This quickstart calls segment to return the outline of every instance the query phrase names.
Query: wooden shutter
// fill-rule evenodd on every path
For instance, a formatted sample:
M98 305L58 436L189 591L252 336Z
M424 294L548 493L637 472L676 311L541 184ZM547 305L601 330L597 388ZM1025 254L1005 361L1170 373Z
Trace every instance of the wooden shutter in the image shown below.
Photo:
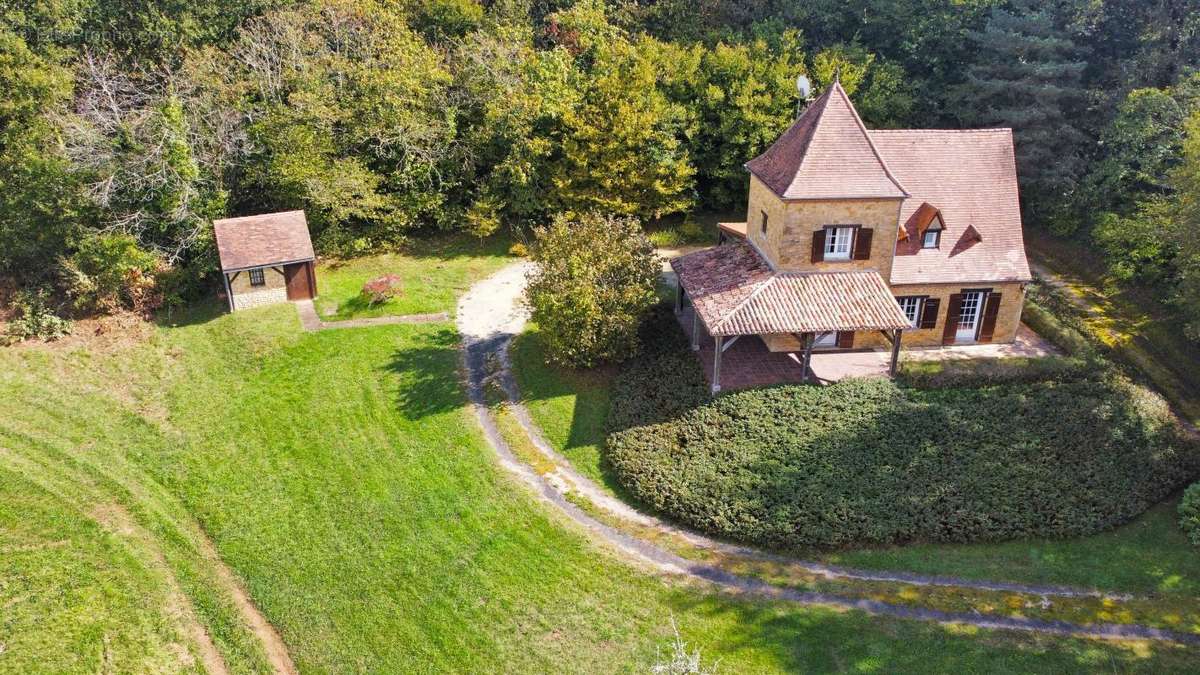
M943 344L953 344L955 341L955 335L960 316L963 298L963 294L959 293L949 295L948 309L943 330Z
M824 254L826 238L826 229L821 229L813 232L811 256L811 263L822 262L824 258Z
M869 260L870 258L873 236L873 228L857 228L853 249L853 260Z
M838 331L836 339L836 344L838 348L847 349L853 348L855 332L853 331Z
M918 324L919 329L931 329L936 327L937 318L940 305L940 298L926 298Z
M978 342L991 342L993 338L996 323L1002 294L998 293L989 293L986 298L982 320L978 338Z

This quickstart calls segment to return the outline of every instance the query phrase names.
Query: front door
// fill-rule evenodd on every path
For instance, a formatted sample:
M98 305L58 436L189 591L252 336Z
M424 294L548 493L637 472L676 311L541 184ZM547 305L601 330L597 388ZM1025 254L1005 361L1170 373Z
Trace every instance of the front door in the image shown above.
M971 342L976 340L985 294L982 290L963 293L958 324L955 334L955 342Z
M313 295L310 282L308 263L297 263L284 266L284 273L288 300L312 299Z

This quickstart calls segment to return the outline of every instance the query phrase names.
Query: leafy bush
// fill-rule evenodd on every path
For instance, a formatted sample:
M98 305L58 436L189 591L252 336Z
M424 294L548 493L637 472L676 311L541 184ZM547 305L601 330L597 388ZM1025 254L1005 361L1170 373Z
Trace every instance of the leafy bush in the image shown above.
M1200 547L1200 482L1193 484L1186 489L1178 509L1180 520L1180 526L1193 544Z
M607 454L620 482L645 504L688 525L720 536L776 547L821 546L918 541L967 542L1033 536L1072 536L1096 532L1129 520L1193 477L1200 466L1200 447L1180 436L1162 399L1109 373L1080 379L1072 369L1062 378L1048 372L1038 381L937 389L903 388L888 380L849 380L827 387L789 385L706 397L700 366L681 343L676 326L658 323L665 347L652 346L622 371L614 385Z
M129 309L146 315L162 305L163 297L155 277L168 269L158 257L140 248L133 236L121 234L102 234L85 238L71 257L63 260L61 265L65 278L67 290L78 310L88 311L111 312L120 309Z
M635 354L638 349L638 328L646 312L654 302L660 263L637 220L589 213L574 221L559 215L549 227L536 228L531 258L540 265L526 288L526 299L532 310L532 318L538 324L546 342L548 357L557 364L572 367L590 367L603 362L615 362Z
M21 291L14 296L13 305L17 316L8 322L4 342L9 343L20 342L29 339L38 339L53 341L70 333L71 322L56 315L48 306L46 291Z
M397 296L402 290L402 280L400 276L395 274L386 274L367 281L362 288L361 294L366 299L369 306L379 305Z

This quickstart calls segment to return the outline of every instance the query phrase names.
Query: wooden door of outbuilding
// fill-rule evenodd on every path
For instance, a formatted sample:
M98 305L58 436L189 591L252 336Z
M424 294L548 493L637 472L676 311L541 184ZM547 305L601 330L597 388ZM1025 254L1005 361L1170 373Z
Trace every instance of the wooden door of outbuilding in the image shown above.
M312 262L305 262L285 265L284 270L288 300L312 299L315 295L315 282Z

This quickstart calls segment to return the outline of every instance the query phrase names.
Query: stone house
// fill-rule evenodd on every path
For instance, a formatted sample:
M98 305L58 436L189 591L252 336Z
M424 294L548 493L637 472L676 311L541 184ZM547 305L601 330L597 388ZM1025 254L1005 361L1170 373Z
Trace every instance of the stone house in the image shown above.
M719 359L724 347L743 336L757 336L770 350L801 353L806 368L813 351L890 347L893 373L900 347L1013 341L1019 325L1026 283L1032 280L1024 249L1012 134L1010 129L960 130L867 130L841 85L835 81L766 152L745 164L751 176L746 222L720 224L722 245L672 260L680 281L677 309L687 300L693 307L693 347L702 328L716 341L713 389L719 390Z
M316 296L315 259L304 211L290 211L214 221L214 232L230 311L289 301L311 299Z

